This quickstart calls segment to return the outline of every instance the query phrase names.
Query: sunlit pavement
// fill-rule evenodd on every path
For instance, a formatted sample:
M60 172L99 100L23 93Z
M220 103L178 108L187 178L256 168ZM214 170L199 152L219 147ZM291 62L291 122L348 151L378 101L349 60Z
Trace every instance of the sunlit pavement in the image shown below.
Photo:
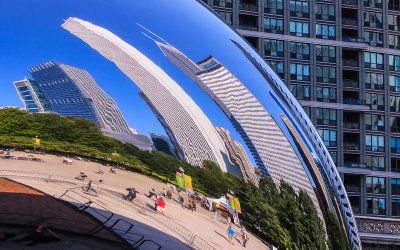
M141 234L163 246L163 249L190 249L188 239L188 232L199 237L216 249L244 249L238 241L233 246L227 241L226 224L212 220L214 214L200 207L195 212L182 208L174 199L170 200L166 199L165 221L159 214L155 215L150 212L142 213L143 205L148 206L147 211L151 211L150 207L154 205L154 201L144 196L153 187L158 193L164 188L168 188L165 184L143 175L127 171L117 170L117 174L110 173L108 168L97 163L74 160L72 166L61 163L63 158L51 155L36 155L45 162L39 162L19 160L10 160L0 159L0 171L5 175L15 172L23 172L26 177L8 177L44 192L55 197L59 197L67 190L73 188L71 194L78 193L77 197L86 197L94 202L94 207L100 206L124 218L128 218L134 226L134 232ZM60 181L52 182L51 178L64 178L68 180L72 180L83 171L89 180L93 180L93 188L101 191L96 195L84 194L81 189L82 183L72 183ZM126 187L134 187L141 193L132 203L124 201L117 193L126 194ZM266 245L262 244L257 238L250 236L246 249L269 249ZM30 176L36 176L42 178L48 176L51 180L47 182L39 178L26 178ZM23 152L14 152L14 156L28 156ZM99 168L103 169L104 175L95 174ZM185 228L186 233L181 229L172 229L178 225ZM73 198L63 197L67 200ZM173 221L173 226L169 225ZM98 184L99 179L102 183ZM173 198L177 197L176 193ZM233 228L238 231L237 227Z

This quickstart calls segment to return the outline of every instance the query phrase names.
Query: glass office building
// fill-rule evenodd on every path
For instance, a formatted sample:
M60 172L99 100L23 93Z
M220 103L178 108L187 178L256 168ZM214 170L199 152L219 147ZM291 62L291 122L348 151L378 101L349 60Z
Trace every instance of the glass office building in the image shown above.
M13 83L20 97L24 104L26 110L27 110L32 113L41 112L48 112L52 111L52 110L46 99L44 95L39 88L37 83L35 81L27 79L23 79L25 80L17 81Z
M394 244L400 244L396 239L400 233L400 194L396 191L400 185L400 138L399 134L400 114L400 45L400 5L398 1L388 0L338 0L334 1L260 0L204 0L203 2L215 11L253 46L282 80L297 99L316 127L320 136L335 162L348 194L356 219L362 242L365 248L381 246L384 250Z

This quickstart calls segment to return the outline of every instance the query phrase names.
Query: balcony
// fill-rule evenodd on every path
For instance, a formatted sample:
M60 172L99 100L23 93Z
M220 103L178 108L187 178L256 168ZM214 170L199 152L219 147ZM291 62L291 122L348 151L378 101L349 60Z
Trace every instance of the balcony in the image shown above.
M256 12L258 11L257 1L240 1L239 8L241 10L251 11Z
M239 14L239 28L242 29L246 30L257 31L258 29L257 22L257 18L256 16L246 15L241 14L240 16Z
M348 162L344 162L344 167L357 168L366 168L366 165L365 164L357 163Z

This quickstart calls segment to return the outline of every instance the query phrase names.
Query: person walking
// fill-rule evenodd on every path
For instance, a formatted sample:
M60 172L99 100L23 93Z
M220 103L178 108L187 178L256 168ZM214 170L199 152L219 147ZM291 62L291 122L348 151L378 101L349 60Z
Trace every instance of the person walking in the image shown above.
M231 244L234 245L233 239L235 236L235 232L231 227L230 225L227 230L228 236L228 238Z
M243 224L241 231L242 233L243 247L247 247L246 246L248 239L247 231L244 225Z

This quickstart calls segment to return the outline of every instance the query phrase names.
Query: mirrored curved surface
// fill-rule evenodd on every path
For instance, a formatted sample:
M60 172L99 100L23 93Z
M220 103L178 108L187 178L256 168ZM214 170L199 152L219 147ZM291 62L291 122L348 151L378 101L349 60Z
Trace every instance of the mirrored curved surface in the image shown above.
M353 246L359 249L360 245L354 216L341 180L332 159L311 122L299 104L279 78L244 40L200 2L184 0L164 1L149 0L143 1L116 1L32 1L28 2L16 1L7 4L0 19L3 45L0 49L0 54L8 60L0 61L2 70L8 71L5 81L15 82L26 77L35 80L35 84L30 84L31 92L36 93L32 86L37 86L47 98L48 103L36 108L40 111L49 106L53 111L61 114L71 112L77 105L88 110L98 105L98 112L85 118L110 124L105 130L130 133L126 123L112 119L120 110L104 112L117 105L128 123L142 134L150 132L167 135L173 146L176 156L200 167L203 160L216 161L223 171L228 171L248 179L254 178L254 169L247 163L235 164L234 154L243 155L245 149L250 160L265 176L271 176L276 183L283 179L292 185L296 190L305 189L310 195L322 219L326 209L331 209L345 226ZM97 84L106 92L83 91L82 96L73 97L75 89L64 91L69 82L80 82L81 88ZM12 86L2 93L1 106L21 106ZM143 138L134 137L133 141L144 148L148 147ZM26 105L34 105L33 100L26 100L23 93L27 89L21 89L20 94ZM40 104L40 93L32 96ZM15 84L17 88L29 87ZM27 76L28 68L31 76Z

